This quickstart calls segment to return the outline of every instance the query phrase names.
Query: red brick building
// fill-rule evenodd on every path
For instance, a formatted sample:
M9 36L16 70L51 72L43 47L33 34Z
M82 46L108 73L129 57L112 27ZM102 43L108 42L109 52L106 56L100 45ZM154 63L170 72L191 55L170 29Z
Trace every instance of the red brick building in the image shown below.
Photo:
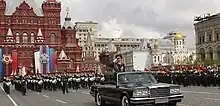
M0 0L0 60L4 60L0 62L0 78L4 75L8 75L17 70L18 65L26 66L28 70L28 66L35 64L36 61L34 52L38 51L40 46L42 46L42 49L40 58L43 59L47 58L47 61L41 62L41 69L36 69L35 71L40 71L45 73L49 72L53 72L55 65L58 66L56 62L54 62L62 50L65 51L66 55L70 58L69 67L68 67L71 72L75 71L77 67L81 64L82 60L82 48L78 46L74 30L74 26L71 22L71 18L69 16L68 12L63 26L61 26L60 18L61 8L61 3L54 0L45 0L39 8L35 3L35 0L13 0L9 6L4 0ZM59 53L56 56L55 53Z

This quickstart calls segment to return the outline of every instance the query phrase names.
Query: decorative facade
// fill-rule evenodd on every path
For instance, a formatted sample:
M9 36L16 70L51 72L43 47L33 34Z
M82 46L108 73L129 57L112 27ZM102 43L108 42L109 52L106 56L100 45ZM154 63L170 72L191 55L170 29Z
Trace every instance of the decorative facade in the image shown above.
M153 64L154 66L163 65L182 65L193 64L196 59L195 50L193 49L187 49L185 46L185 37L182 33L178 32L170 32L169 34L162 39L154 39L152 40L154 45L151 47L153 47L152 51L153 57Z
M99 37L94 39L94 44L96 51L96 58L98 61L99 57L97 56L101 55L99 54L106 50L106 48L110 48L108 46L113 44L115 47L115 51L116 49L116 48L120 48L121 53L122 52L125 51L129 51L134 49L138 49L144 40L144 38L103 38Z
M57 52L59 54L63 49L71 60L71 71L75 71L77 67L82 61L81 56L82 52L82 48L78 46L76 39L75 30L71 23L71 19L68 15L68 13L63 27L61 27L60 19L61 3L56 0L45 0L39 8L36 4L34 0L21 0L9 1L7 5L4 0L0 0L0 25L1 23L0 30L0 59L6 59L6 61L0 62L0 72L1 76L8 75L12 73L12 71L17 71L18 64L28 68L28 67L34 64L36 68L36 63L35 52L40 51L41 56L38 57L46 63L40 63L41 68L34 70L40 72L54 72L54 62L56 59L56 57L53 58L53 54ZM12 62L8 61L9 58L12 58ZM48 56L49 60L46 61ZM42 49L38 48L42 47Z
M206 60L212 60L217 61L215 60L220 60L220 25L220 15L218 12L218 14L210 16L205 17L207 18L202 18L199 20L195 20L194 26L196 38L196 51L197 57L200 62L204 62Z
M92 37L92 33L88 32L87 36L87 40L85 46L84 44L83 57L83 62L81 68L82 66L82 71L84 71L97 72L99 63L96 59L96 55L95 57L96 51L95 52L94 42L92 40L91 35Z
M88 37L86 36L88 36L88 32L92 35L91 37L92 41L93 39L98 37L97 32L97 25L98 23L91 21L88 21L84 22L77 22L75 23L76 37L79 41L80 42L78 42L81 47L82 47L88 42L86 42Z

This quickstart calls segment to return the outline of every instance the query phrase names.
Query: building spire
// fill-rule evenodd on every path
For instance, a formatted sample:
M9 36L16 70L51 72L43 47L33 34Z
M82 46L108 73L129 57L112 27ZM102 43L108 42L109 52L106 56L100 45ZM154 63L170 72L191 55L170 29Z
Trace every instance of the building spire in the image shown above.
M63 51L65 50L62 50L59 56L59 59L64 60L64 59L68 59L68 58L65 52Z
M69 8L67 7L66 11L67 11L64 24L63 26L66 30L67 29L69 28L74 29L74 26L72 22L71 23L71 19L69 13Z
M87 42L86 42L88 46L92 46L92 44L91 33L89 31L87 37Z
M9 28L7 34L7 36L13 36L11 28Z
M5 42L9 43L13 43L15 41L13 35L11 28L9 28L6 36Z
M71 19L69 15L69 7L67 7L66 10L66 14L65 21L71 21Z
M66 18L70 18L69 13L69 7L67 7L66 9L67 15L66 13Z
M44 42L44 38L41 30L39 27L37 37L35 41L35 42L40 43Z

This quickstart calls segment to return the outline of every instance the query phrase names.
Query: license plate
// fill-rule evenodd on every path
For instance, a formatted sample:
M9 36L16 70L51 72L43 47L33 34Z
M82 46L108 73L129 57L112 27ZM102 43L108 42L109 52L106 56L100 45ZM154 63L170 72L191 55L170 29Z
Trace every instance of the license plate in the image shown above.
M157 98L156 100L155 98L155 103L158 104L164 103L168 103L168 98Z

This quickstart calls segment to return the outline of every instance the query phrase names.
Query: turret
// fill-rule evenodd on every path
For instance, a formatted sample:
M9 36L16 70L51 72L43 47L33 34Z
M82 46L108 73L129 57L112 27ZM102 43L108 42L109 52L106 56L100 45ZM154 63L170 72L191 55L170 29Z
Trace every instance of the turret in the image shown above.
M67 8L67 11L64 24L62 28L62 36L63 34L62 39L62 44L66 44L67 47L76 47L77 46L75 33L74 28L74 26L69 15L69 8Z
M44 37L42 33L41 29L38 29L38 33L36 38L35 41L36 44L40 44L44 43Z
M182 51L184 48L185 43L184 42L184 37L185 37L182 33L178 32L177 31L174 37L174 42L175 48L177 52L180 51Z
M9 28L6 36L4 42L6 43L10 43L11 44L15 43L15 42L12 32L11 28Z
M61 6L61 2L60 2L57 0L45 0L42 4L42 8L44 16L45 16L45 22L49 24L60 24L60 16ZM53 15L52 17L51 19L51 15ZM53 18L57 17L56 18L56 19Z
M87 39L87 41L84 47L85 47L84 51L85 49L84 54L84 59L86 60L90 59L88 60L95 60L96 56L95 58L95 51L96 53L94 46L94 45L91 39L91 34L92 33L88 32Z
M6 6L6 4L5 0L0 0L0 23L3 23L4 22L4 18Z

